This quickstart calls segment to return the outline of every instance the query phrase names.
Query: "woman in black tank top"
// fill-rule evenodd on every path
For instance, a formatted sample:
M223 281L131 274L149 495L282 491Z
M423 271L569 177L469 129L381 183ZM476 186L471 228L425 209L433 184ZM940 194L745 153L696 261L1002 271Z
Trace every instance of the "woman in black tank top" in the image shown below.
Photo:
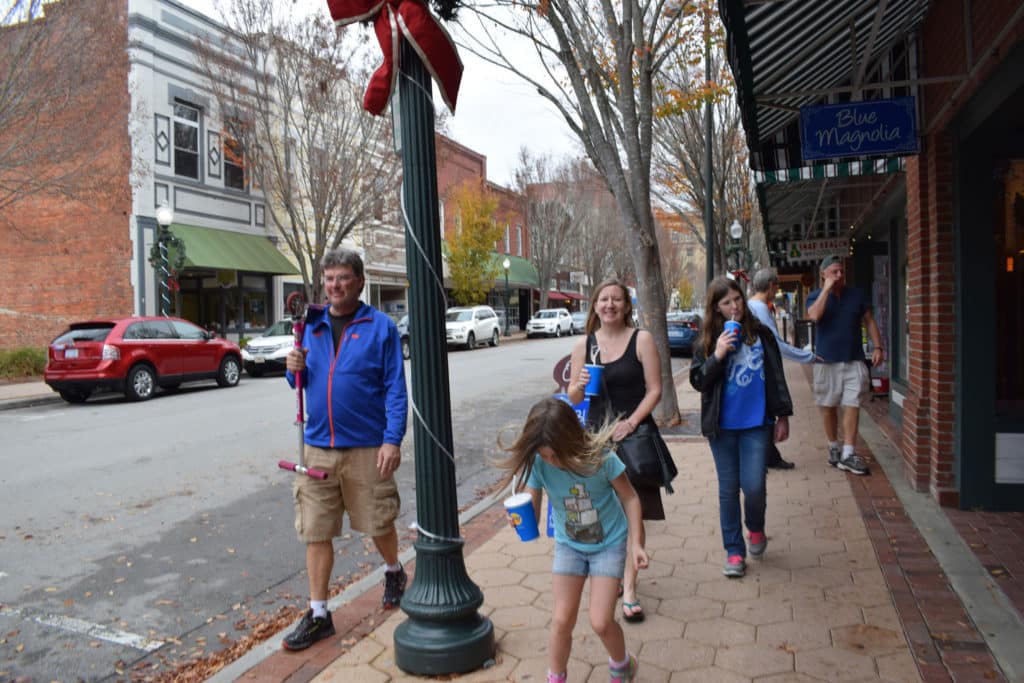
M632 304L628 289L615 278L606 280L593 290L586 326L587 337L574 344L571 360L571 378L567 395L573 404L581 403L589 374L583 366L590 363L603 365L601 395L591 397L587 423L588 429L597 430L607 422L614 425L612 435L613 441L622 441L643 422L654 422L651 414L661 397L661 377L660 360L652 337L647 331L634 328L632 321ZM623 584L623 618L632 622L643 620L643 611L636 597L636 573L627 563ZM641 486L631 482L639 495L644 519L659 520L666 519L659 489Z

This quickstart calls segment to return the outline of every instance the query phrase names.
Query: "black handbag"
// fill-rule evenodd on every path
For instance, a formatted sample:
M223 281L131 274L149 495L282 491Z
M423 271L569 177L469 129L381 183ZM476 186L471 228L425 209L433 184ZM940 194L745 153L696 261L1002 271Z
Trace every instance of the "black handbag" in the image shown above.
M678 471L665 443L656 425L649 422L643 422L632 433L616 445L616 451L626 468L627 476L634 485L653 488L664 487L669 494L674 493L671 482L677 475Z

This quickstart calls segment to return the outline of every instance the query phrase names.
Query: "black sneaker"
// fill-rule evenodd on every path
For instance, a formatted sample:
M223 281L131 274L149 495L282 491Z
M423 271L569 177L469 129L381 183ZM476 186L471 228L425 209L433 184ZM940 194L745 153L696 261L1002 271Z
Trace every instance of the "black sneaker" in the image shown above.
M382 600L382 605L384 609L390 609L398 606L403 595L407 581L407 575L403 567L396 571L385 571L385 585L384 594Z
M332 621L331 614L328 610L325 617L314 617L312 609L309 609L296 627L282 642L284 648L291 651L303 650L323 639L335 635L335 629Z

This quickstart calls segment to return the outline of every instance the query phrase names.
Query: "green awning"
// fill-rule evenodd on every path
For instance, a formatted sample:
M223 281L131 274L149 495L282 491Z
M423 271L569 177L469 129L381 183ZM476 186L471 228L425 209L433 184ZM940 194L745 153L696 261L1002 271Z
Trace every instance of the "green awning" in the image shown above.
M169 230L185 243L185 267L198 268L244 271L288 275L299 274L298 270L266 237L187 225L173 224Z
M526 287L538 287L539 278L535 266L528 260L521 257L499 253L492 253L492 259L497 265L499 273L498 278L503 282L504 275L503 262L506 257L510 260L509 276L509 284Z

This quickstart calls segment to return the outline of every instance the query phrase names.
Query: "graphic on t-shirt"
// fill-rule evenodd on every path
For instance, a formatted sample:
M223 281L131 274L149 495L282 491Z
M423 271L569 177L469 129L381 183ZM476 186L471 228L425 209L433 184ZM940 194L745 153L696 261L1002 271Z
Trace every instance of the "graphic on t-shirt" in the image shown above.
M566 516L566 534L570 540L582 543L601 543L604 538L604 531L590 497L584 484L578 482L569 489L570 496L563 499Z
M762 381L764 377L764 353L762 344L758 343L752 346L745 344L741 344L739 349L729 358L728 373L726 379L727 385L733 385L737 387L746 387L755 379L755 373Z

